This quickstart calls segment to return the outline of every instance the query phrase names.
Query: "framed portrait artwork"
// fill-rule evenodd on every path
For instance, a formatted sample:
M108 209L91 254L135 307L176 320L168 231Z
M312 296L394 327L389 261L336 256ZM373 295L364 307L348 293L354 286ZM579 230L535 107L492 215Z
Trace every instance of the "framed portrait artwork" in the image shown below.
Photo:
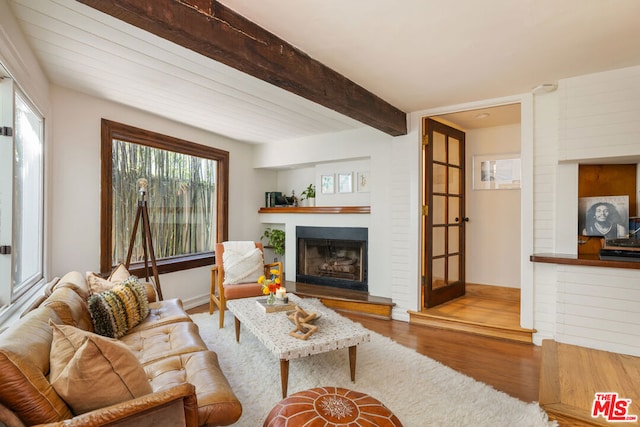
M584 197L579 198L578 209L579 214L578 221L578 234L585 236L592 236L610 238L624 238L628 236L629 230L629 195L622 195L620 196Z
M333 194L335 191L334 175L321 175L321 193L324 194Z

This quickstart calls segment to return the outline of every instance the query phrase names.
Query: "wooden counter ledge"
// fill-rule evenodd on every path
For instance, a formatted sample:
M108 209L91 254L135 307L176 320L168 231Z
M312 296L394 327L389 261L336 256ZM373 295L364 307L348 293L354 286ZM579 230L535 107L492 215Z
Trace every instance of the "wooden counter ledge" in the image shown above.
M613 268L636 269L640 269L640 262L628 261L605 260L601 260L598 255L593 254L585 255L566 254L556 253L540 253L529 256L532 262L559 264L567 265L586 266Z

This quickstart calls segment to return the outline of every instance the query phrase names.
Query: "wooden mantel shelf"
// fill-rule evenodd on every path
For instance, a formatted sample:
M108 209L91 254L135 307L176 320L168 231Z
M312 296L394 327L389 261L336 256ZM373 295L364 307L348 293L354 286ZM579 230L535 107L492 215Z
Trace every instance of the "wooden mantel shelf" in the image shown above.
M370 206L323 206L321 207L284 207L260 208L258 213L271 214L277 213L278 214L370 214Z
M640 269L640 262L628 261L605 260L601 260L598 255L585 254L577 255L553 253L540 253L529 256L532 262L548 263L581 266L589 266L613 268L636 269Z

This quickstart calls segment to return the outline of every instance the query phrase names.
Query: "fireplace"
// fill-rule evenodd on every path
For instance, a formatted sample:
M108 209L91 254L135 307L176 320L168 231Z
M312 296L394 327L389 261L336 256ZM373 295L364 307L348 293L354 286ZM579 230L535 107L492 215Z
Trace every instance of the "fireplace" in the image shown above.
M296 282L298 282L361 291L368 291L367 278L368 228L346 227L313 227L297 226L296 231Z

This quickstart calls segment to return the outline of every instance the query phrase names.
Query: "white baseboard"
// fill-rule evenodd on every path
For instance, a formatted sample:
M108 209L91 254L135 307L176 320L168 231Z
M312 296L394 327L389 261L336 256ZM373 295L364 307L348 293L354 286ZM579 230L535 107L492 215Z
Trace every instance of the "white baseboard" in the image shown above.
M209 295L207 294L203 295L194 297L187 299L182 299L183 305L186 310L187 310L203 305L208 305L209 303Z

